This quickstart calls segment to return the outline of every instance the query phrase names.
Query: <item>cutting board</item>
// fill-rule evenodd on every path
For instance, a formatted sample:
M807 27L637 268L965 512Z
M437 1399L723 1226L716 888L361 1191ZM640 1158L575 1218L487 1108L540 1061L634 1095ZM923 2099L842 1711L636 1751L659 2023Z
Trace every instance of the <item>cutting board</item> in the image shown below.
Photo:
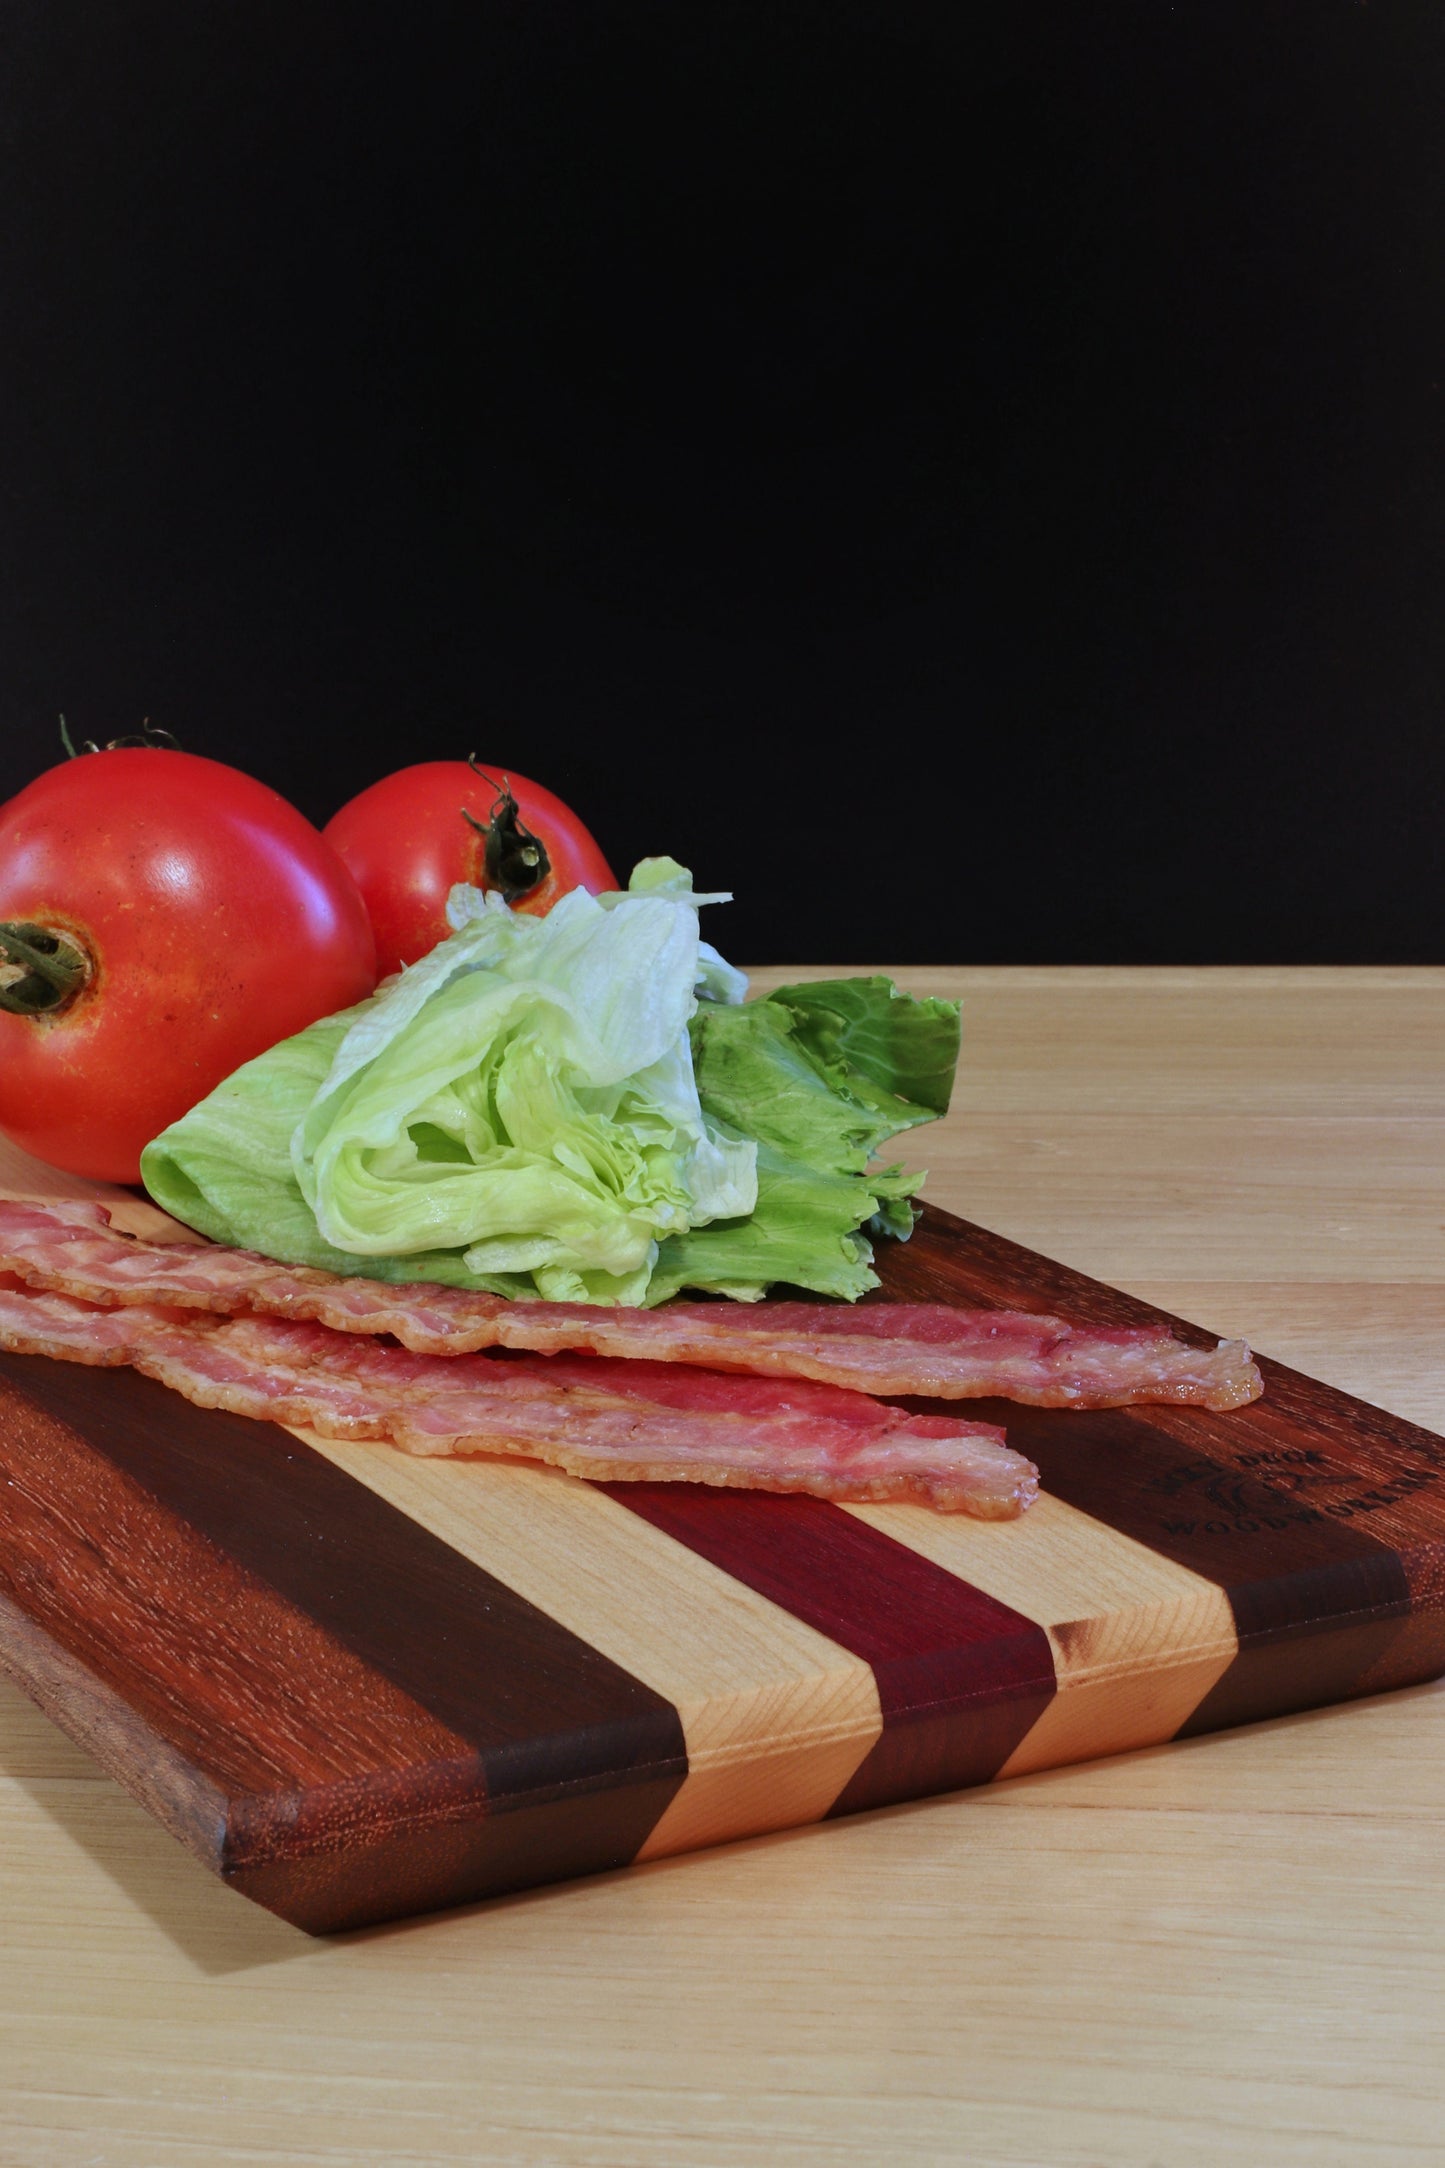
M910 1506L854 1506L678 1485L600 1485L503 1460L417 1461L381 1445L344 1446L191 1405L139 1375L0 1355L0 1666L226 1883L306 1930L336 1931L1418 1682L1445 1671L1445 1440L1266 1360L1264 1399L1230 1415L1159 1408L1089 1414L977 1403L1042 1470L1044 1493L1023 1519L1000 1525ZM946 1213L927 1208L911 1243L884 1247L884 1297L1053 1311L1084 1324L1156 1323L1163 1313Z

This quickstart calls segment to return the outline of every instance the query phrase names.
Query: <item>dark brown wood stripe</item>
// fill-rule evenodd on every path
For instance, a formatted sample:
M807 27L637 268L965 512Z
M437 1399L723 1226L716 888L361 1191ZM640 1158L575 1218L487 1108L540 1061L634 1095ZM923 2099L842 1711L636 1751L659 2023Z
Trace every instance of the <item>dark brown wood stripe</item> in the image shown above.
M670 1484L613 1484L609 1495L870 1664L877 1683L884 1730L830 1811L839 1814L987 1781L995 1775L1056 1692L1052 1652L1044 1629L999 1601L826 1502L810 1498Z
M1271 1662L1281 1682L1307 1684L1312 1701L1334 1700L1431 1678L1445 1668L1445 1440L1266 1359L1262 1361L1266 1396L1247 1411L1242 1433L1238 1421L1185 1410L1177 1432L1229 1467L1224 1494L1229 1497L1242 1472L1266 1494L1278 1514L1282 1503L1318 1518L1305 1524L1316 1530L1326 1523L1356 1539L1361 1561L1378 1545L1403 1593L1393 1624L1384 1611L1372 1622L1365 1610L1336 1622L1334 1634L1317 1623L1305 1625L1298 1641L1297 1681L1282 1648L1270 1657L1261 1649L1256 1667L1261 1676ZM1238 1697L1227 1675L1187 1727L1198 1731L1242 1720Z
M1251 1407L1222 1415L1194 1409L1080 1412L1032 1410L1005 1403L977 1403L975 1413L1005 1425L1011 1442L1037 1462L1048 1490L1223 1587L1235 1612L1240 1654L1184 1730L1210 1729L1437 1674L1445 1665L1445 1620L1438 1594L1438 1546L1421 1529L1445 1539L1445 1441L1280 1366L1265 1362L1266 1397ZM1162 1325L1198 1346L1213 1340L1201 1329L979 1228L927 1210L912 1242L887 1258L889 1297L1054 1310L1080 1323L1123 1326Z
M1245 1721L1347 1696L1387 1649L1410 1610L1410 1592L1399 1557L1360 1530L1280 1495L1242 1464L1251 1453L1250 1410L1190 1421L1197 1411L1048 1411L979 1403L985 1419L1008 1420L1010 1441L1037 1462L1048 1491L1224 1588L1235 1619L1240 1652L1185 1730Z
M1137 1299L985 1229L926 1204L908 1243L881 1245L878 1262L884 1288L864 1300L940 1302L958 1307L1013 1308L1035 1313L1056 1313L1082 1325L1125 1326L1164 1322L1193 1345L1212 1346L1215 1337Z
M258 1877L299 1881L335 1926L394 1911L378 1861L356 1900L335 1885L351 1845L402 1845L407 1824L422 1832L423 1855L402 1910L414 1910L418 1873L434 1904L625 1863L633 1858L686 1774L681 1722L668 1702L283 1430L196 1407L138 1374L0 1355L0 1381L13 1396L0 1426L0 1454L25 1464L46 1542L9 1571L12 1600L113 1678L115 1689L233 1797L222 1868L261 1895ZM209 1707L194 1663L177 1689L163 1659L180 1660L188 1630L231 1615L254 1626L246 1690L260 1697L239 1725L234 1708ZM111 1602L127 1575L153 1581L162 1559L168 1568L159 1600L147 1597L162 1643L87 1617L87 1596ZM323 1642L353 1660L341 1708L317 1705L315 1679L345 1674L345 1663L320 1663ZM69 1578L61 1599L47 1604L46 1546L60 1544ZM378 1740L365 1727L369 1700L387 1703L397 1735ZM136 1648L160 1667L149 1680L135 1676ZM304 1796L324 1779L324 1799Z

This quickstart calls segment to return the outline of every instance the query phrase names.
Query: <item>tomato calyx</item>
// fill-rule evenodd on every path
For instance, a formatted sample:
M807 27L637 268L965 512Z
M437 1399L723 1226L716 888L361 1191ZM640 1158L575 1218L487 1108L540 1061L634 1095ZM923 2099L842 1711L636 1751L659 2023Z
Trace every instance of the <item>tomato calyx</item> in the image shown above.
M86 950L69 935L32 922L0 922L0 1011L33 1018L58 1016L71 1004L92 976L93 962Z
M145 717L140 732L122 735L107 741L103 748L93 739L83 740L78 749L71 739L65 717L62 713L59 718L60 735L65 752L70 759L76 759L82 754L133 748L152 748L168 750L181 750L179 742L169 730L153 724Z
M463 818L483 840L483 864L488 887L499 890L508 906L539 887L552 870L545 844L522 824L518 804L505 775L500 784L480 770L473 754L468 757L468 766L498 794L485 825L464 808L460 809Z

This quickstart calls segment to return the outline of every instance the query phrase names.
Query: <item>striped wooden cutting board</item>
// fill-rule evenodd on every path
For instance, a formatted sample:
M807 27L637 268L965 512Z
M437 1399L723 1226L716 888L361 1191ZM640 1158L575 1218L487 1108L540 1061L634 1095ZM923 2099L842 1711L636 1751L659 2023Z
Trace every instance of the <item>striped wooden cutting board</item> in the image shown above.
M332 1931L1415 1682L1445 1669L1445 1441L1268 1362L1265 1399L1231 1415L1161 1409L1093 1414L982 1407L1042 1469L1045 1495L1016 1523L678 1486L596 1485L505 1461L421 1461L197 1409L140 1376L0 1355L0 1666L229 1884L306 1929ZM889 1296L1056 1310L1081 1322L1134 1324L1160 1313L983 1231L931 1210L908 1247L888 1246ZM85 1185L16 1181L13 1163L0 1171L14 1193Z

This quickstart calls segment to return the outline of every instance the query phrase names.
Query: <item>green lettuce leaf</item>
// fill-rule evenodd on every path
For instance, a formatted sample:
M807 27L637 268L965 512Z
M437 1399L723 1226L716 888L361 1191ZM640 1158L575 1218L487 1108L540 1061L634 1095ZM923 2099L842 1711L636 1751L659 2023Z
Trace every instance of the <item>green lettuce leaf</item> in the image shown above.
M896 1131L947 1113L960 1049L960 1004L935 997L910 997L881 975L791 985L778 990L768 998L791 1013L795 1035L819 1070L843 1092L890 1113Z
M913 1211L907 1200L925 1178L893 1168L876 1174L866 1190L858 1177L829 1174L760 1144L757 1163L758 1201L752 1214L667 1239L661 1246L645 1300L651 1306L685 1289L715 1293L746 1301L759 1300L770 1286L780 1282L851 1301L880 1283L872 1268L873 1248L865 1227L905 1237L913 1228ZM886 1228L878 1222L884 1212L896 1214Z
M722 1128L758 1139L758 1202L751 1214L664 1240L649 1286L649 1303L688 1287L752 1300L778 1281L852 1300L878 1284L871 1237L908 1238L916 1215L910 1200L926 1177L871 1163L890 1138L946 1111L961 1039L958 1004L906 996L882 976L788 986L741 1008L700 1008L691 1025L694 1063L703 1110Z

